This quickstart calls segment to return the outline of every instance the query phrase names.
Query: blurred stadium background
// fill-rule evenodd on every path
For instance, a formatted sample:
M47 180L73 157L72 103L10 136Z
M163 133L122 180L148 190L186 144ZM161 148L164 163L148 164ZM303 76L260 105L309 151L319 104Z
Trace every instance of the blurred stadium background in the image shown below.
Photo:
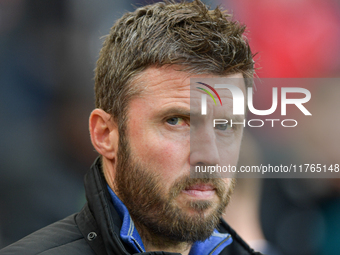
M116 19L126 12L152 1L125 0L120 1L68 0L0 0L0 173L0 248L5 246L44 226L78 211L84 203L83 177L97 155L90 143L88 128L88 117L94 106L93 79L93 70L103 39ZM340 185L338 180L292 179L240 179L234 196L226 214L226 219L250 243L268 254L289 255L340 254ZM261 78L321 78L340 77L340 2L336 0L213 0L204 2L215 8L218 4L233 12L236 19L248 26L247 36L256 55L257 76ZM304 138L297 141L280 133L271 133L267 130L247 132L240 162L260 162L283 163L308 155L327 163L340 163L338 129L326 125L329 115L305 129ZM314 112L324 108L332 112L333 123L340 121L338 96L340 91L335 85L331 90L313 87L312 94L321 95L312 105ZM260 98L257 103L265 107L269 102Z

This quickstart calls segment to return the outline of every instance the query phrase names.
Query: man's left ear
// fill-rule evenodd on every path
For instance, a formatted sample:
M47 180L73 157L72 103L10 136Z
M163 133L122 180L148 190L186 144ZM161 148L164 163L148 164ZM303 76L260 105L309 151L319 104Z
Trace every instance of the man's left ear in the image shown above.
M109 160L115 159L117 155L119 135L118 132L118 126L115 122L110 114L101 109L97 109L93 110L90 116L89 121L89 125L91 140L93 145L97 151L101 155Z

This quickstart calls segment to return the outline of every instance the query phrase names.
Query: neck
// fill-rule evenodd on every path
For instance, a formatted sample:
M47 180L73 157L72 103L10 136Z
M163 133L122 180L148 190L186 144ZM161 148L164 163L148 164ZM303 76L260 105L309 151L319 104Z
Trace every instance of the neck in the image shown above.
M143 225L135 222L135 225L142 239L144 246L146 252L153 251L162 251L167 252L180 253L183 255L188 255L190 251L192 245L191 243L175 241L159 235L152 233Z

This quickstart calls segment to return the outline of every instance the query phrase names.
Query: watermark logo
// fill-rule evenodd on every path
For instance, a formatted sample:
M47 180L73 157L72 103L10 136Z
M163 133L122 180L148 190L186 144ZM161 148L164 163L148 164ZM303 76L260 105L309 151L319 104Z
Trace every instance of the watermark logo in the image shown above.
M204 86L207 88L197 87L196 88L205 92L205 93L201 95L201 115L207 115L207 94L211 97L214 102L215 106L218 106L214 96L210 91L214 93L222 106L222 101L220 96L216 90L221 89L228 89L232 95L233 115L245 115L245 107L248 107L249 111L255 115L260 116L266 116L274 113L277 109L279 105L278 103L279 99L277 86L272 88L272 104L270 108L261 110L254 107L253 100L254 93L252 87L248 87L246 98L242 89L237 86L230 84L216 84L212 86L202 82L196 82L196 83ZM304 88L294 87L281 87L281 105L280 103L281 111L281 116L287 115L287 105L294 105L305 115L312 115L303 104L307 103L311 99L311 95L310 91ZM214 127L218 124L228 124L232 125L239 124L247 125L251 127L262 127L266 121L270 123L273 128L275 122L280 121L282 127L294 127L298 124L296 120L292 119L286 119L282 120L278 119L253 119L237 123L231 119L232 120L222 119L214 119L213 122ZM298 95L298 98L288 98L291 93ZM244 103L246 99L247 103Z
M201 99L202 97L201 106L202 115L206 115L207 111L207 96L206 94L202 94ZM219 100L219 101L222 107L222 102L220 97L216 90L211 86L202 82L197 82L197 83L205 86L215 93L215 94ZM201 90L205 92L211 97L215 104L216 105L217 105L216 101L213 95L209 91L205 89L200 87L196 87L196 88Z
M311 99L311 95L310 91L304 88L286 87L281 87L281 115L286 115L287 104L294 104L297 108L301 110L304 115L313 115L302 105L307 102ZM232 95L233 99L233 115L245 115L245 101L244 96L242 90L238 87L234 85L222 84L215 84L216 89L229 89ZM247 103L249 111L256 115L262 116L267 115L274 113L277 108L278 104L278 92L276 87L273 88L272 93L272 105L270 109L264 110L259 110L254 108L253 101L253 88L249 87L247 90ZM207 112L207 99L206 94L202 94L201 101L201 114L206 116ZM287 99L287 93L299 93L304 94L305 98L291 99ZM206 86L212 90L217 96L222 106L222 103L219 95L216 90L211 86L201 82L197 82ZM202 90L209 94L214 101L217 106L216 101L211 93L205 89L198 87L197 88Z

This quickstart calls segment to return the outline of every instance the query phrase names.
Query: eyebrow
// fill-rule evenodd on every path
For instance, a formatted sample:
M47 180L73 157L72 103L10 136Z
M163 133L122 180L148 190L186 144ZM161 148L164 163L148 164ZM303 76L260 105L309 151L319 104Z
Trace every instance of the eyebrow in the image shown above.
M192 112L194 111L187 110L189 109L185 107L178 107L174 106L176 107L170 107L166 109L160 111L157 115L159 117L163 117L169 115L167 116L176 115L183 116L189 118L190 116L192 117L196 117L202 116L200 112L196 111ZM228 115L223 116L223 118L239 122L242 122L245 118L245 116L241 115L232 115L226 114Z
M160 111L157 115L159 116L170 115L178 115L188 117L190 117L190 110L187 109L189 108L183 107L172 107Z
M242 115L234 115L229 114L225 115L221 115L215 116L215 119L223 119L232 120L234 122L243 122L245 119L246 118Z
M234 121L241 122L245 120L245 119L244 115L230 115L232 116L227 116L227 119L233 120Z

